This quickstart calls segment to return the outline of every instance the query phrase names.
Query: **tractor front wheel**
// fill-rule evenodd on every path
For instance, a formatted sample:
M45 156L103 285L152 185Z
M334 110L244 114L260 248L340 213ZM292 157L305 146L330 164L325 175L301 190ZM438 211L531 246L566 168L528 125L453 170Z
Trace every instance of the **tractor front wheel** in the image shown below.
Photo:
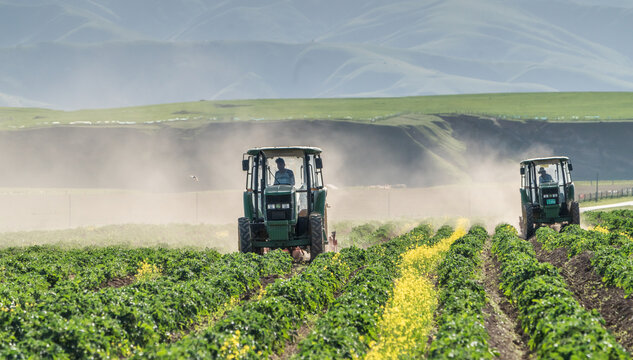
M571 204L571 224L575 224L580 225L580 218L579 203L575 201L574 200Z
M238 233L239 241L238 245L240 253L248 253L253 252L252 241L251 229L250 225L250 221L247 217L242 217L238 219Z
M317 256L323 252L324 241L323 236L323 219L320 213L314 213L309 215L310 237L311 242L310 249L310 261L314 260Z
M534 232L534 228L533 213L532 204L528 203L523 205L523 209L521 228L523 234L526 240L528 240L533 236Z

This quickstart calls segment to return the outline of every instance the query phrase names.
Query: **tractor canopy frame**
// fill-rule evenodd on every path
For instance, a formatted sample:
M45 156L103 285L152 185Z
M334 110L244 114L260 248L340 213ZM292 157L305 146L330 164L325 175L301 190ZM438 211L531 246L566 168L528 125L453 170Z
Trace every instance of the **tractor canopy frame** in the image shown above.
M579 223L579 215L578 204L575 200L575 190L571 175L573 168L568 157L564 156L527 159L520 162L521 183L520 187L522 211L521 224L525 234L530 235L533 231L533 226L538 226L542 224L554 224L559 223L566 224Z
M240 243L255 252L260 252L264 249L285 248L310 248L311 255L320 244L314 242L327 243L326 189L322 174L323 162L320 155L322 150L316 147L300 146L290 146L286 147L261 147L249 149L242 157L242 168L246 173L246 189L243 196L244 204L244 218L239 219L249 231L240 230ZM273 162L278 169L270 169Z

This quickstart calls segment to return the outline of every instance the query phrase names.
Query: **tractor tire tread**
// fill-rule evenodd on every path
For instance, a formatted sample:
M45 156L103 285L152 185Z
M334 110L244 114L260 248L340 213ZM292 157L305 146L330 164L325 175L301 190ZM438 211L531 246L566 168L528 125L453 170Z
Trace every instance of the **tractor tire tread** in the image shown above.
M310 237L311 242L310 249L310 259L313 260L320 254L323 252L324 241L323 240L323 219L320 213L314 213L309 215Z
M535 229L534 225L533 216L532 205L528 203L523 205L523 220L521 224L522 229L521 229L524 236L527 241L534 235Z
M239 251L242 253L248 253L253 252L251 231L250 226L250 220L245 217L238 218Z
M576 200L571 203L571 224L581 225L580 224L580 213L579 204Z

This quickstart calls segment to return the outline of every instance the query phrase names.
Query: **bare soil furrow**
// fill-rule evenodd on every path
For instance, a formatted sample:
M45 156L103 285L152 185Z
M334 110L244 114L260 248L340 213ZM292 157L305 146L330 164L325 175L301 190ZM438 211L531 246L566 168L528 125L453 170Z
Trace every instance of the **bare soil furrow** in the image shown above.
M485 317L485 327L490 337L489 342L490 347L498 351L500 359L530 359L534 358L531 353L527 344L529 339L528 336L523 333L516 309L507 299L499 288L500 265L493 256L490 251L491 242L488 240L482 253L483 261L483 277L485 289L488 299L488 303L483 310Z
M132 284L136 279L134 275L135 274L131 274L123 277L118 277L110 279L101 284L97 289L98 290L110 287L113 288L118 288Z
M306 268L307 264L303 262L293 262L291 272L281 276L276 274L270 275L260 278L261 286L250 290L242 295L237 302L228 304L220 309L212 316L193 323L186 328L178 332L173 334L169 341L170 343L179 341L184 337L192 333L199 332L211 326L216 322L224 317L228 311L229 311L239 304L249 301L256 296L269 285L275 282L277 279L282 278L288 279L302 272Z
M556 249L552 251L544 250L539 242L533 237L531 241L540 262L547 262L557 267L564 278L577 301L588 310L596 310L604 319L607 328L616 338L620 344L626 348L629 352L633 351L633 298L627 297L622 289L605 285L602 281L600 275L596 273L591 263L592 253L587 251L568 259L566 249Z
M287 341L284 347L284 352L281 354L272 356L271 359L276 360L281 360L290 359L293 355L297 353L299 349L298 346L301 341L310 334L318 318L327 312L329 308L325 308L320 314L311 316L295 331L291 340ZM348 282L360 271L367 267L365 266L361 266L353 271L350 275ZM337 291L334 295L335 299L343 294L344 287L341 291Z

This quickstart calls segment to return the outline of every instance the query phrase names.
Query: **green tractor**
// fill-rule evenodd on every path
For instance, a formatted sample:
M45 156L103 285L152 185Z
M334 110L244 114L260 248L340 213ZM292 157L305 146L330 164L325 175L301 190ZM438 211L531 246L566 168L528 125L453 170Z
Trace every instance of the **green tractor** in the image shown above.
M548 225L555 224L580 224L579 204L574 199L574 185L571 177L572 165L567 157L555 157L539 158L523 160L520 164L522 214L520 221L522 233L528 239L533 236L536 228L544 223Z
M297 253L309 252L311 260L323 252L328 241L327 236L326 188L323 181L322 171L323 163L320 155L322 150L316 147L294 146L292 147L266 147L249 149L243 156L242 168L246 173L246 189L243 194L244 216L238 219L239 249L242 253L252 252L261 254L270 249L282 248L290 250L295 258Z

